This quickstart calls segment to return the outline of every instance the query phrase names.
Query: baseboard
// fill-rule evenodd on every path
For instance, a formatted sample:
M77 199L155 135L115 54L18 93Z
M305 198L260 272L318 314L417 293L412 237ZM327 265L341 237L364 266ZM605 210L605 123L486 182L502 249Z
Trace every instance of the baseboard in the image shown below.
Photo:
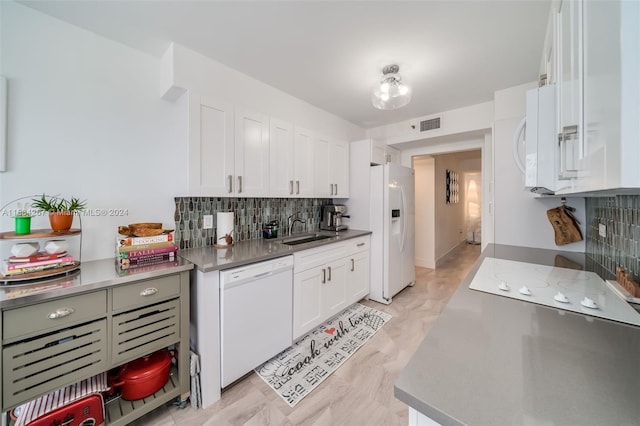
M415 266L425 268L431 269L435 269L436 266L434 261L433 260L429 260L422 258L416 258L415 261Z
M454 251L460 247L467 244L466 240L463 240L454 246L450 249L443 255L436 260L435 265L435 269L436 269L441 266L447 257Z

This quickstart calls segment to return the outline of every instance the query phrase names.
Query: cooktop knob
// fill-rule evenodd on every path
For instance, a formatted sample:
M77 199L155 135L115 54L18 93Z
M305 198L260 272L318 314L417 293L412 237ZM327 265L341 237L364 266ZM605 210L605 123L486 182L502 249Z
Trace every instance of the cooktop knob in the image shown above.
M581 301L581 305L588 308L593 309L597 309L598 307L595 301L585 296L585 298Z
M564 293L560 292L559 292L554 296L554 300L555 300L562 303L569 303L569 300Z
M525 285L521 287L519 291L522 295L530 296L531 294L531 292L526 285Z
M500 290L505 291L509 291L510 289L509 285L504 281L501 281L498 287Z

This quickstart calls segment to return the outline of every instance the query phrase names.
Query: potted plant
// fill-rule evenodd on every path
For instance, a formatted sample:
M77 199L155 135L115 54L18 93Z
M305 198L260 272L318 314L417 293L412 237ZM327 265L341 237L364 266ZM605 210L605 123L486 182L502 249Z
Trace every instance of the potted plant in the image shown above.
M78 198L72 197L69 200L55 196L50 196L43 194L41 198L32 200L32 207L45 212L49 212L49 219L52 230L56 232L69 230L72 224L74 214L84 210L86 206L86 201L80 201Z

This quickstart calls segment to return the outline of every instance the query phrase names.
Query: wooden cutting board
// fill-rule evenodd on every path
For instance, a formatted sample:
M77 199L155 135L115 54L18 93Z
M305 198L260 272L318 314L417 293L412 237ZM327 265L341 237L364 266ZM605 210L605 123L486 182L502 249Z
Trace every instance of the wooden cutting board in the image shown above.
M564 245L583 240L582 234L576 219L573 216L568 210L561 206L548 210L547 211L547 216L553 227L555 235L555 241L556 245Z

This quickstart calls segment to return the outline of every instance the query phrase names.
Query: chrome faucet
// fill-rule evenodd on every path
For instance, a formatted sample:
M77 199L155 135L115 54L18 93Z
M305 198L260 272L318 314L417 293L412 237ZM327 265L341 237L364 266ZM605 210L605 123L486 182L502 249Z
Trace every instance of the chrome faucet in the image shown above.
M305 225L306 221L298 218L297 216L300 212L295 212L295 213L289 216L288 219L288 235L292 235L293 226L294 226L296 222L301 222L300 223Z

